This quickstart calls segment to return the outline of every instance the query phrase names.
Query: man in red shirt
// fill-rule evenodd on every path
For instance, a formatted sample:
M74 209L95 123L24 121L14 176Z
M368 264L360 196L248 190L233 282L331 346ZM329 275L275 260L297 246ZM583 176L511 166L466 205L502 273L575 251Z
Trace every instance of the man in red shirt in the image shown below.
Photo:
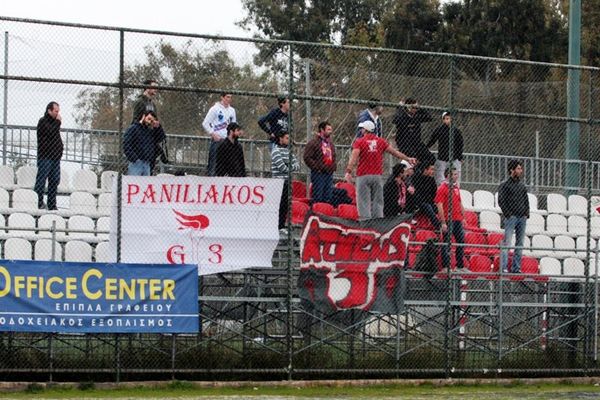
M383 156L386 152L401 160L405 160L412 164L417 162L415 158L408 157L394 148L384 139L374 134L375 126L372 121L364 121L359 124L359 129L363 130L363 136L355 140L352 147L352 151L346 172L345 179L352 184L352 175L354 167L358 161L356 176L357 207L360 220L365 220L373 218L384 218L383 208L384 204L382 175L383 171Z
M448 242L450 233L454 236L456 243L460 244L464 243L464 232L463 228L464 212L462 205L460 194L460 189L457 183L458 179L458 171L453 168L447 168L444 173L446 179L438 188L435 199L438 211L438 217L441 222L441 229L443 233L444 242ZM457 269L463 269L464 246L457 246L456 251ZM448 268L450 261L450 252L448 246L442 247L442 260L444 268ZM451 218L448 217L451 212Z

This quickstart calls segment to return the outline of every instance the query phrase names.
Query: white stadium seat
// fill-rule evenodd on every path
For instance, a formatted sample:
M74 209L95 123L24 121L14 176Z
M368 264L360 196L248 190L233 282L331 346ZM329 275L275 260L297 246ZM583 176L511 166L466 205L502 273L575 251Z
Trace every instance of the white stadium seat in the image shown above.
M109 243L110 242L104 241L99 243L98 243L95 250L95 261L97 262L110 263L115 262L116 257L111 256L110 252Z
M14 171L12 167L3 164L0 168L0 187L5 189L12 190L16 188Z
M84 191L92 193L98 192L98 181L97 176L93 171L80 169L76 171L73 177L73 191Z
M97 214L97 209L96 198L90 193L78 191L71 193L69 203L69 214L79 214L83 215L92 216Z
M538 199L536 195L531 193L528 193L528 197L529 203L530 214L534 213L543 215L547 214L547 211L538 208Z
M60 193L70 193L72 190L70 180L70 175L66 169L65 168L61 168L60 175L60 180L57 191Z
M38 203L38 197L37 193L30 189L16 189L13 193L12 209L20 211L33 211L39 214Z
M587 215L588 202L586 198L580 195L570 195L568 198L568 209L565 215L579 215L583 216Z
M554 257L554 251L553 253L554 244L552 238L546 235L540 234L533 236L531 240L531 245L532 249L531 252L534 257L542 257L549 256Z
M0 188L0 210L8 210L9 206L9 194L7 190L3 188Z
M100 217L97 221L97 226L96 230L99 231L105 231L108 233L97 233L98 238L102 240L108 240L109 236L110 226L110 217Z
M576 247L575 240L571 237L563 235L559 235L554 238L554 242L555 256L558 258L562 258L575 257L576 255L575 251Z
M85 242L76 240L72 240L65 244L65 261L70 262L92 262L92 248L90 244Z
M568 233L567 225L567 221L566 217L560 214L549 214L546 218L546 233L551 236L555 236L563 234L563 235Z
M21 238L12 237L5 241L4 250L4 258L8 260L32 260L32 248L31 244L28 240Z
M101 189L106 192L111 192L112 190L112 183L114 178L118 176L118 173L115 171L106 170L108 171L103 171L101 175Z
M567 200L562 194L552 193L547 195L547 209L548 213L562 214L567 212Z
M585 258L587 249L587 237L585 236L580 236L576 238L576 242L577 256L579 258ZM596 250L597 242L597 241L591 237L590 242L590 250L593 256Z
M62 261L63 252L62 245L55 241L54 244L54 251L55 249L54 259L52 256L52 243L53 243L51 239L40 239L35 242L34 251L34 259L42 261Z
M488 191L484 190L476 190L473 194L473 206L474 210L479 212L482 211L491 211L498 212L499 210L495 205L495 201L494 194Z
M573 215L568 217L568 230L569 234L576 236L587 235L587 221L584 217L577 215Z
M545 219L543 215L534 213L531 213L529 218L526 224L526 235L531 236L536 234L540 234L545 232Z
M14 213L9 215L8 222L7 226L9 229L9 235L14 237L37 238L36 231L36 226L34 217L32 215L25 213ZM19 230L11 229L10 228L24 228Z
M585 277L585 266L583 261L579 259L575 258L568 258L563 261L563 275L567 277L571 277L575 279L575 280L579 280Z
M37 168L32 166L22 166L18 168L16 173L17 185L22 188L26 188L33 189L37 173Z
M480 227L493 232L503 232L503 229L501 227L501 219L500 215L493 211L482 211L479 215L479 219Z
M58 215L54 214L45 214L40 216L38 220L38 229L40 229L38 233L39 236L45 238L52 238L52 233L51 231L52 227L54 221L55 223L55 229L63 231L57 232L55 236L57 240L64 241L65 237L66 222L64 218Z
M99 195L98 200L98 209L97 211L99 215L106 216L110 216L111 212L112 204L112 193L103 193Z
M94 234L95 228L93 220L89 216L76 215L72 216L68 219L68 234L69 238L74 239L82 239L87 240L92 239L96 236ZM72 232L72 230L84 230L90 232Z
M472 195L469 191L464 189L460 189L461 201L462 205L465 210L473 210L473 199Z
M562 273L562 267L560 261L555 258L551 257L543 257L540 261L540 275L556 276L560 276Z

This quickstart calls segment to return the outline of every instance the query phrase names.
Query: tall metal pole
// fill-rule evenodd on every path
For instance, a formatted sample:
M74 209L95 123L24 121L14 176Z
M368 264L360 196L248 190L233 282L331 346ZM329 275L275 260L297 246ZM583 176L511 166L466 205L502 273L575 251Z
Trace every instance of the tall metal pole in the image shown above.
M311 140L312 136L312 107L310 99L305 100L306 114L306 141L307 143ZM307 96L311 96L312 93L311 88L311 78L310 59L305 59L305 92ZM310 174L307 174L306 179L306 187L309 188L310 180ZM306 196L309 197L310 193L306 192Z
M566 195L574 193L579 186L579 151L580 131L579 124L575 122L567 122L565 155L566 163ZM568 65L580 65L581 13L581 0L570 0L569 13L569 30ZM569 69L567 83L567 118L578 118L580 111L580 71L577 69Z
M4 82L3 105L3 129L2 160L2 164L5 165L7 164L7 135L8 113L8 79L4 78ZM9 36L8 31L5 31L4 62L4 75L8 77L8 67L9 45Z
M293 250L292 232L289 228L287 238L287 245L288 249L287 253L287 294L286 299L287 317L286 326L287 324L286 340L286 344L288 356L287 375L288 381L293 378L293 317L293 312L292 308L293 302L293 267L292 263L294 251ZM289 145L289 166L291 166L291 159L293 152L293 147L294 139L292 116L293 108L294 90L293 71L294 73L293 59L294 49L290 43L289 52L289 67L288 88L290 107L288 114L288 129L291 139ZM291 215L291 168L289 168L288 175L288 207Z

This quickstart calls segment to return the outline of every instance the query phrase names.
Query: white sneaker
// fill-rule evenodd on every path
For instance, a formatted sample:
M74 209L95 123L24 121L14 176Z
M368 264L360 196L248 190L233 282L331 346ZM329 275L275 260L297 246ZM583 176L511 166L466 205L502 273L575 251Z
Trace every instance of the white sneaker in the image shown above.
M281 228L283 229L279 229L279 232L280 236L287 236L288 234L288 230L285 228Z

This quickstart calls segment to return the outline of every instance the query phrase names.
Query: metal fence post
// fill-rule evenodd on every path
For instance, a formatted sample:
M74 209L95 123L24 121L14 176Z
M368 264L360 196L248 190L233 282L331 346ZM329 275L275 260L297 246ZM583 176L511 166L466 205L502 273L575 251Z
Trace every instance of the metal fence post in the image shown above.
M3 104L3 134L2 155L3 165L7 165L7 135L8 113L8 79L5 78L4 81ZM8 31L5 31L4 62L4 75L8 77L8 68L9 46L9 36Z
M292 369L293 371L293 312L292 308L293 296L293 272L292 268L293 250L292 230L288 228L287 237L287 294L286 298L287 316L286 343L288 356L287 375L288 381L293 378ZM294 135L293 131L292 114L294 94L294 89L293 74L294 70L293 59L294 54L292 45L290 43L289 52L289 68L288 87L290 108L288 114L288 128L291 139L289 145L290 163L287 165L291 165L291 155L293 152ZM288 194L287 199L291 216L291 169L288 172Z

